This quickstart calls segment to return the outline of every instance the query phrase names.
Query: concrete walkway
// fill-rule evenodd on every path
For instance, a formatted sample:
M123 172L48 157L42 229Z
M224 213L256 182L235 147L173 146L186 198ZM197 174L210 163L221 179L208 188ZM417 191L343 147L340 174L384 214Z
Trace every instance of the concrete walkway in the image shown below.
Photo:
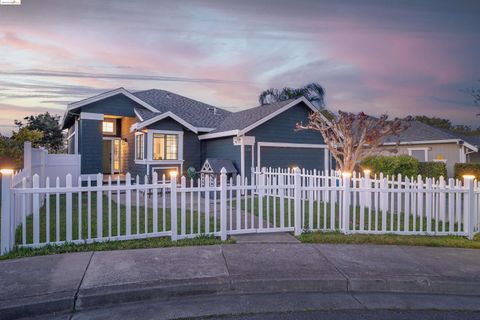
M281 241L246 241L237 244L225 245L76 253L9 260L0 262L0 319L5 319L58 311L82 310L127 302L154 299L168 299L179 296L295 292L341 293L362 292L379 292L445 294L480 296L480 250L440 248L364 245L329 245L296 243L286 236L277 235Z

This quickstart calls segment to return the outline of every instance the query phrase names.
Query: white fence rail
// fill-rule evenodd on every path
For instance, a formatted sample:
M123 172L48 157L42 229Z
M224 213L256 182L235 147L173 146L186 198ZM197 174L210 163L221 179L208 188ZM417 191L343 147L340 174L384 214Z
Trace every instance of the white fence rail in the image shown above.
M11 213L2 216L1 253L9 252L16 245L20 247L40 247L48 244L87 243L102 241L135 239L166 236L173 240L208 235L218 236L225 240L229 234L289 231L299 235L305 230L339 231L345 233L385 233L431 235L457 235L471 238L479 231L480 185L470 178L463 181L402 178L366 177L329 174L296 170L265 170L253 172L249 178L229 177L223 172L218 179L202 183L184 177L168 179L154 175L149 183L140 183L150 179L133 178L127 173L124 185L118 180L105 179L100 173L95 180L73 179L69 173L65 178L65 185L61 185L60 178L53 180L48 176L41 182L39 174L33 177L31 187L26 184L26 177L4 175L2 194L2 211ZM32 204L32 215L28 209L28 203ZM22 183L12 186L19 178Z

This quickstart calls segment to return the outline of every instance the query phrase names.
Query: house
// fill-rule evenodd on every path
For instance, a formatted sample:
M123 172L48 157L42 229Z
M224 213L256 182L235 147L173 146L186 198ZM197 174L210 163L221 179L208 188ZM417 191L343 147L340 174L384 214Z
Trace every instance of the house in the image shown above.
M479 146L480 140L478 137L466 137L454 132L440 129L423 123L418 121L412 121L410 127L399 135L399 137L388 137L379 153L386 155L391 155L390 150L396 149L395 155L402 154L407 154L414 157L421 162L428 161L440 161L446 164L448 175L453 178L455 163L471 163L480 162Z
M123 174L129 172L134 176L151 176L154 170L161 175L173 170L185 173L190 166L199 172L207 159L229 159L241 175L248 176L252 167L288 167L297 166L302 168L324 170L329 168L331 158L320 134L312 131L295 131L295 124L301 121L306 122L310 112L318 110L306 99L300 98L257 107L233 113L221 108L197 101L168 91L155 89L136 92L131 92L123 88L119 88L68 105L62 125L67 130L68 153L81 155L81 172L83 177L99 173L110 174Z

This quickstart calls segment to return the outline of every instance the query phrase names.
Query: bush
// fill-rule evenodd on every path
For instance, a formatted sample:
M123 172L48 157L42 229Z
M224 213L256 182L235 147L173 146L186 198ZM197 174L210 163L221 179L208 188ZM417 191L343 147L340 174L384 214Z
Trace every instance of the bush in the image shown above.
M446 164L443 162L420 162L418 163L419 167L419 174L423 177L439 179L442 176L447 179L447 171Z
M395 176L399 174L403 176L413 177L418 175L419 169L418 165L418 161L413 157L407 155L391 156L375 155L377 156L370 156L366 158L362 161L360 165L362 169L370 169L373 175L382 173L386 176Z
M480 179L480 164L478 163L456 163L454 167L454 170L455 178L459 179L463 179L463 175L475 175L476 179Z

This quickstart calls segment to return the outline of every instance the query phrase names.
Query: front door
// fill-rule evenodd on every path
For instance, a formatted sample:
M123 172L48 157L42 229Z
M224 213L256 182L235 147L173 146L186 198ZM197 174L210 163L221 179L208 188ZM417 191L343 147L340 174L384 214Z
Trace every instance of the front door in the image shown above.
M104 139L103 142L103 155L102 159L103 167L103 174L112 174L120 172L120 153L121 143L120 139Z

